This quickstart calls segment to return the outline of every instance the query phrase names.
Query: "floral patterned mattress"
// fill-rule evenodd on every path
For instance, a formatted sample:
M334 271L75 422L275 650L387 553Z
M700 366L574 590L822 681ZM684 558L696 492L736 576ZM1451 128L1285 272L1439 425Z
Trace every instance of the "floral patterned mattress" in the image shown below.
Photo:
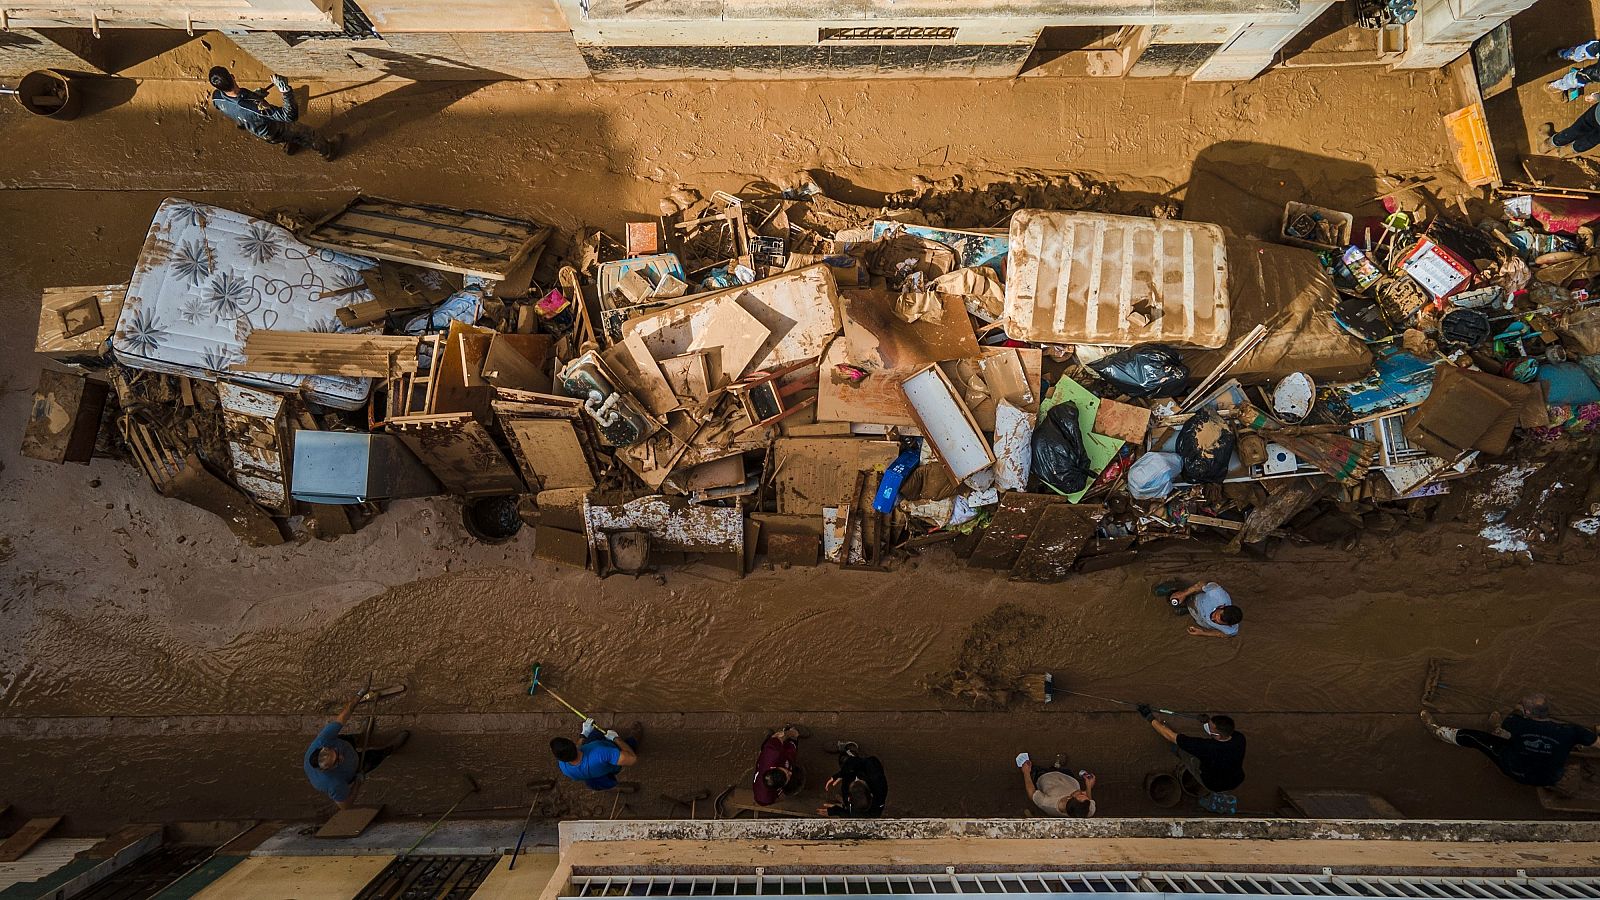
M347 410L363 405L372 385L366 378L230 372L228 366L243 359L244 341L255 328L316 332L373 330L342 328L336 315L338 307L373 298L366 289L321 300L320 293L362 284L359 271L374 265L370 260L302 245L285 228L229 210L169 197L156 212L136 266L111 344L118 361L129 367L212 380L224 375L228 380L272 390L303 392L309 400Z

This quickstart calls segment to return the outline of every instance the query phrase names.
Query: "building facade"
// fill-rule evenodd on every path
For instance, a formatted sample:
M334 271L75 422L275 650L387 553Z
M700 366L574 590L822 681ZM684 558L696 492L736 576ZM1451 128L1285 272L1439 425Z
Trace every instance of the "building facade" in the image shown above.
M937 0L323 0L145 0L74 4L0 1L0 73L14 74L37 68L106 69L107 47L129 30L221 31L272 70L294 78L352 81L387 75L415 80L610 79L1010 78L1029 73L1140 77L1184 77L1199 81L1247 81L1271 66L1285 45L1332 6L1335 0L1013 0L984 4ZM1534 0L1420 0L1420 14L1383 45L1385 61L1401 68L1438 68L1467 52L1473 42Z

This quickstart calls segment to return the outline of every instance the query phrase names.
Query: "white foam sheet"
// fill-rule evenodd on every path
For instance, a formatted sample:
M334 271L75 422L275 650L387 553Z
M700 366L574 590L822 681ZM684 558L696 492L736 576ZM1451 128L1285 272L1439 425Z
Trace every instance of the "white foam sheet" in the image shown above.
M332 407L354 409L365 403L372 379L228 371L228 366L243 359L243 346L252 330L371 332L372 328L348 329L339 324L337 308L373 298L366 288L323 300L320 293L362 284L359 272L376 264L371 260L302 245L283 227L238 212L170 197L157 210L140 254L111 344L118 361L130 367L215 381L218 376L266 389L287 392L301 391L309 399Z

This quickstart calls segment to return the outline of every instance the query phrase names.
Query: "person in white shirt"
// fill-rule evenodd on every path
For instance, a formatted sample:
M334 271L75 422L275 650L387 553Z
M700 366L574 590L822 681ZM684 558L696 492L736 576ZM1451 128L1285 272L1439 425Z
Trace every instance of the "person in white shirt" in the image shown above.
M1091 794L1097 778L1094 774L1080 770L1075 777L1057 767L1040 767L1037 776L1031 759L1020 764L1025 788L1034 805L1048 815L1061 817L1087 818L1094 815L1097 807Z

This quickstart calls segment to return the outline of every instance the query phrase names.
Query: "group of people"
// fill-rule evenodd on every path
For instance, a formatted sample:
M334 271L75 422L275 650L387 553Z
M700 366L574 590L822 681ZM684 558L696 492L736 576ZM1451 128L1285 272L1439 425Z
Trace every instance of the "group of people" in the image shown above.
M1427 710L1421 713L1423 723L1440 741L1485 753L1506 776L1522 784L1543 787L1556 785L1563 777L1571 750L1600 744L1595 729L1553 718L1547 696L1533 693L1487 731L1439 725ZM1136 711L1171 748L1180 768L1198 785L1203 805L1217 812L1237 808L1231 793L1245 781L1246 736L1228 715L1199 715L1201 735L1180 734L1148 704L1137 704ZM404 730L386 741L367 740L359 751L343 732L358 704L374 695L362 694L351 699L317 735L305 752L304 769L309 781L343 809L351 805L365 777L405 743L410 734ZM638 764L643 728L637 721L624 732L599 728L593 719L583 721L577 741L560 735L548 743L561 775L599 792L618 789L623 771ZM838 770L823 784L824 801L815 809L818 815L844 817L882 816L889 798L884 764L849 740L834 745ZM1016 759L1028 799L1045 815L1084 818L1097 813L1094 773L1068 768L1064 754L1050 766L1035 766L1026 752ZM762 736L748 784L756 806L771 806L797 797L806 786L798 756L805 729L790 723ZM1168 582L1154 588L1177 614L1190 616L1189 634L1224 638L1237 636L1244 613L1217 582Z
M1543 139L1540 150L1546 153L1563 153L1568 147L1574 155L1582 155L1600 144L1600 104L1600 92L1583 98L1591 105L1582 112L1570 126L1558 132L1553 122L1543 124L1539 129ZM1574 64L1565 75L1547 83L1547 87L1564 95L1569 101L1579 99L1588 85L1600 80L1600 41L1588 41L1574 46L1560 49L1554 53L1557 58Z

